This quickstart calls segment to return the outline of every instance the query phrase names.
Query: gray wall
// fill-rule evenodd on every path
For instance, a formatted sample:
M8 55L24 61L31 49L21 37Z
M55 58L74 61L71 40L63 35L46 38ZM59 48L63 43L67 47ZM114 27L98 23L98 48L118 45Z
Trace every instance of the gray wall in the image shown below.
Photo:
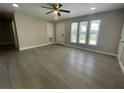
M116 10L107 12L99 13L85 16L73 18L63 21L63 23L64 21L66 25L65 36L65 43L76 46L86 48L94 49L106 52L113 53L117 53L118 42L119 42L121 30L123 21L124 21L124 9L119 9L121 10ZM80 44L76 44L70 43L70 37L71 27L71 23L77 21L75 22L80 22L82 20L87 20L89 22L92 20L97 20L95 19L99 19L101 20L101 24L98 38L98 42L97 46L92 46Z

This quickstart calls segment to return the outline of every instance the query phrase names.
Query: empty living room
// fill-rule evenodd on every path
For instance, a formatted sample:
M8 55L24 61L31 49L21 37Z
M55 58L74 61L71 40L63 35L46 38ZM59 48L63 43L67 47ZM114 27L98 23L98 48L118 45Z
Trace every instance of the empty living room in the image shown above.
M0 3L0 89L124 89L124 3Z

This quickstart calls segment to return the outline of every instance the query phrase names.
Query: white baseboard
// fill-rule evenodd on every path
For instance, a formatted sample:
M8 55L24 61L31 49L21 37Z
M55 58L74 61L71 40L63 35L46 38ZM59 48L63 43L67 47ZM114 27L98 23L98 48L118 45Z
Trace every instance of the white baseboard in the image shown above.
M51 43L39 44L40 45L31 46L18 49L20 50L20 51L33 48L45 46L50 45L55 43L53 42Z
M116 58L117 54L106 52L98 50L89 49L87 48L83 48L75 46L74 46L67 44L63 44L66 46L76 48L89 51L98 53L107 55L114 56L115 56Z

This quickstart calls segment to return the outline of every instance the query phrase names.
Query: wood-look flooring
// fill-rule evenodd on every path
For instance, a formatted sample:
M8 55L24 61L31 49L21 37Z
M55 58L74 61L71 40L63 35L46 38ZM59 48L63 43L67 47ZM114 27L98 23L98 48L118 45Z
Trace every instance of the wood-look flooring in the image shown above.
M86 88L90 89L99 88L124 88L124 76L121 71L120 67L115 57L109 56L104 55L86 51L73 48L66 47L57 45L51 45L43 47L42 47L26 50L20 52L12 49L1 49L0 54L0 88L15 88L20 89L18 88L23 88L30 89L28 88L45 89L60 89L81 88L85 89Z

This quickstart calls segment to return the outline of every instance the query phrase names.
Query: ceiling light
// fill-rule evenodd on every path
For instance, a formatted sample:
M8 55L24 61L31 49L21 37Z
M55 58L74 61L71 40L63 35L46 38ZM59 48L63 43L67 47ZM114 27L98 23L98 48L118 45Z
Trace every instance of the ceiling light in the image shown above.
M54 10L54 13L57 14L59 12L56 10Z
M89 9L94 10L97 9L95 8L97 7L93 7Z
M55 20L58 20L58 17L54 17Z
M19 7L19 5L17 4L12 4L13 7Z

